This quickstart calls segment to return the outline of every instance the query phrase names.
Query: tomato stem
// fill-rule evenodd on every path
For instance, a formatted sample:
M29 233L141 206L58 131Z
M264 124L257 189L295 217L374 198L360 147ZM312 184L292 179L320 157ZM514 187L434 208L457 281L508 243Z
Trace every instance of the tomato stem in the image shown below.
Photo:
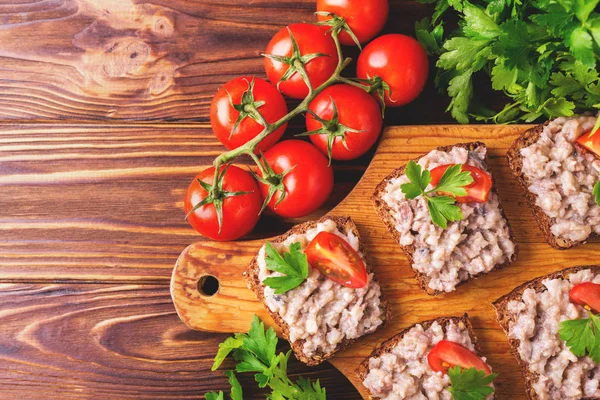
M213 185L216 189L219 168L224 164L229 163L240 156L245 154L249 155L256 164L263 177L267 175L259 157L255 153L258 145L266 138L282 126L298 116L307 112L309 104L323 91L334 84L341 83L348 83L357 86L357 83L341 76L342 72L351 62L352 58L344 58L339 37L340 30L334 30L330 33L335 44L338 56L338 64L335 71L329 79L316 88L313 88L311 84L303 64L299 66L295 65L296 70L302 77L309 89L309 93L305 99L294 109L279 120L271 124L267 123L257 107L247 111L265 127L262 132L244 145L221 154L214 160L213 164L215 168L215 177ZM361 85L361 89L368 90L367 85Z

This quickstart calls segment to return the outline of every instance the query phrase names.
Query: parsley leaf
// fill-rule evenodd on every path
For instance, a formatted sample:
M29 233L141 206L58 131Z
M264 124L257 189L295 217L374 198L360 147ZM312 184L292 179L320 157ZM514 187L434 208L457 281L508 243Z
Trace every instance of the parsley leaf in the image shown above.
M600 181L596 183L593 190L593 194L595 198L596 203L600 206Z
M484 400L486 397L494 392L494 388L489 385L497 378L498 374L494 373L486 375L485 371L480 371L475 368L463 369L459 366L448 369L448 373L451 383L449 390L454 400Z
M559 325L559 335L561 339L565 341L567 346L574 355L581 357L587 355L596 363L600 363L600 317L590 312L589 317L585 319L569 320L562 321Z
M278 276L266 278L263 282L266 286L270 287L275 290L275 294L282 294L297 287L307 279L309 271L306 253L304 254L299 243L295 243L290 246L289 252L284 252L283 258L271 244L267 242L265 246L265 257L266 265L268 270L283 274L283 276Z
M462 171L462 165L458 164L448 167L440 179L436 187L428 191L425 191L431 182L431 175L429 170L423 170L419 164L411 160L407 165L405 169L405 173L410 182L401 185L401 190L408 199L414 199L422 195L426 199L429 212L433 223L446 230L448 221L452 222L462 220L463 216L461 209L457 206L454 198L444 195L433 197L429 195L432 193L441 192L457 196L464 196L467 194L464 187L473 183L473 178L470 172L466 171Z
M208 400L224 400L224 395L222 391L218 392L220 393L212 392L210 392L205 394L205 399Z
M318 380L313 383L309 380L299 377L295 384L288 378L287 369L288 362L292 352L276 354L278 339L272 327L265 331L265 324L254 315L248 334L238 333L227 339L220 346L214 365L219 366L228 353L233 352L234 359L238 362L236 369L237 373L250 372L255 372L255 379L261 388L269 387L273 392L266 398L276 400L326 400L326 392ZM226 375L232 388L230 394L231 400L243 400L241 385L233 371L225 371ZM224 400L223 392L210 392L205 395L206 400Z

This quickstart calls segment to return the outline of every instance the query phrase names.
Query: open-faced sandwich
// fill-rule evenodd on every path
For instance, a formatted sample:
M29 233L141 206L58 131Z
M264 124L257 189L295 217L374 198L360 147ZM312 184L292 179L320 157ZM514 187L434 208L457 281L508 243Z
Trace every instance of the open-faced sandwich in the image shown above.
M360 337L374 332L390 318L388 305L382 298L381 290L367 261L356 226L350 217L333 218L326 216L319 220L297 225L285 234L265 243L244 274L250 288L265 305L270 315L280 327L284 336L290 343L297 358L308 365L317 365Z
M548 243L557 249L566 249L585 242L591 235L600 233L600 131L593 135L592 130L597 118L590 116L579 116L571 118L561 117L527 131L514 142L508 154L509 164L523 189L527 200Z
M376 210L407 257L422 289L432 295L454 291L457 286L489 272L509 265L516 259L517 249L510 226L505 216L496 191L491 171L486 162L487 149L483 143L477 142L439 148L395 170L377 186L373 199Z
M445 400L454 398L471 399L493 399L494 388L492 382L496 376L486 362L486 358L481 356L475 335L467 315L460 317L443 317L417 324L409 327L385 342L370 355L358 368L357 374L373 399L390 400L408 399L412 400L433 399Z
M600 399L600 316L596 313L600 312L600 266L586 266L571 268L532 280L520 286L494 302L498 320L507 335L513 353L517 358L524 377L529 398L543 400L572 400L586 398Z

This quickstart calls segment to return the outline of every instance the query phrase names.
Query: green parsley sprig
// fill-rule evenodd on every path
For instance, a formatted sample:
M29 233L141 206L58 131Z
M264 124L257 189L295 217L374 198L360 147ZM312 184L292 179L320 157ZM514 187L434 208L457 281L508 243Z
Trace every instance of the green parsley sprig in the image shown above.
M463 219L463 215L460 207L456 205L456 200L452 197L446 195L430 196L436 193L448 193L457 196L464 196L467 194L464 187L473 183L473 178L469 171L462 171L462 164L458 164L448 167L441 178L436 187L430 190L426 190L431 182L431 175L429 170L422 170L421 166L414 161L410 161L406 166L405 173L410 182L402 185L401 190L408 199L414 199L419 196L423 196L427 202L428 209L433 223L446 230L448 222L458 221Z
M234 359L238 362L235 368L237 373L253 372L260 388L271 388L271 394L266 398L272 400L290 400L294 399L311 400L326 400L326 390L320 384L318 380L313 383L308 379L299 377L296 383L292 382L288 377L287 368L291 352L276 354L278 339L273 328L265 329L264 323L254 316L248 333L238 333L221 343L212 367L213 371L217 369L229 354L233 353ZM242 400L242 390L233 371L226 372L232 387L230 396L232 400ZM210 392L205 395L207 400L224 400L223 393Z
M531 122L543 117L572 116L576 110L600 109L600 78L597 66L600 55L600 13L596 10L600 0L534 0L530 1L502 0L418 0L423 3L435 3L435 10L431 19L424 19L416 24L416 36L429 53L438 57L436 84L440 90L446 91L451 99L448 109L458 122L467 123L472 119L505 123L520 121ZM477 76L477 82L489 81L492 89L503 92L510 100L502 109L493 110L482 105L482 95L476 92L473 82ZM459 15L459 27L452 32L444 32L444 16L449 9Z
M301 249L300 243L293 243L290 247L289 252L284 252L282 257L272 245L268 241L265 246L265 257L266 265L268 270L283 274L283 276L278 276L266 278L263 282L265 285L275 290L275 294L282 294L297 287L307 279L309 271L309 267L306 254Z
M496 373L488 374L475 368L463 369L459 366L448 369L448 373L451 383L449 390L454 400L484 400L486 397L494 392L494 388L489 385L497 378L498 374Z
M590 310L589 317L584 319L568 320L562 321L559 325L559 335L561 339L565 341L568 348L575 356L582 357L587 355L596 363L600 363L600 315L594 315Z
M595 198L596 203L600 206L600 181L596 183L593 190L593 194ZM600 122L600 117L599 120Z

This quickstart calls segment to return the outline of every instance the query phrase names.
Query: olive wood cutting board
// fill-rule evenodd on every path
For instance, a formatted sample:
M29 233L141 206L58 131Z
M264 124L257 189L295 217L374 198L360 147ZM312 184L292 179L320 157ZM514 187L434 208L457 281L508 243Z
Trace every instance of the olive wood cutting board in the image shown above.
M393 313L392 320L385 328L360 340L332 358L330 362L352 382L365 398L369 398L354 372L361 361L381 342L417 322L442 316L457 316L467 312L471 318L483 352L499 377L496 382L498 399L526 399L524 384L515 358L510 354L508 342L496 319L491 302L526 281L567 267L597 263L600 258L600 242L595 238L585 245L566 251L555 250L546 243L509 168L506 153L513 140L531 126L520 125L504 126L407 126L386 128L373 159L363 177L351 193L328 214L333 216L350 215L356 223L370 261ZM494 272L460 287L455 292L432 298L420 290L405 257L375 212L370 198L377 184L394 169L412 159L428 152L436 147L471 141L484 141L488 147L488 159L497 183L499 195L520 247L517 261L505 269ZM246 332L254 313L263 319L267 325L275 325L262 305L248 288L242 274L265 240L222 243L206 241L193 244L183 251L176 263L171 280L171 293L178 315L187 326L196 330L215 332ZM202 292L207 275L216 278L220 284L217 293L211 296Z

